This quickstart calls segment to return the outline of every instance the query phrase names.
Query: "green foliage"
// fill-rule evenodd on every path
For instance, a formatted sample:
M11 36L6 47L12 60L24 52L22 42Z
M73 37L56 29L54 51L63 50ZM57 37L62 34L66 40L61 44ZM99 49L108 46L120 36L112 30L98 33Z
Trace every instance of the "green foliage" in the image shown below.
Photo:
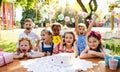
M113 52L111 53L112 55L114 51L116 55L120 55L120 44L116 42L119 42L116 40L111 40L109 41L104 45L106 48L111 50Z
M29 10L24 10L22 14L23 17L22 18L20 22L21 24L22 29L23 27L23 25L26 18L30 18L34 21L32 22L38 23L36 20L36 10L34 9L27 9ZM38 11L37 18L38 21L40 19L40 15Z
M16 0L15 5L16 7L20 5L20 7L21 5L24 10L29 9L34 9L36 5L36 0Z

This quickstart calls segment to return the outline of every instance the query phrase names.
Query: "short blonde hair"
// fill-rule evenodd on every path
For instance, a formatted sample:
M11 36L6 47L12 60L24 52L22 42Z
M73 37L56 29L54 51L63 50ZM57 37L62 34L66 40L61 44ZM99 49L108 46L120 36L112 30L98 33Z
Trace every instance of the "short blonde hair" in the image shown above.
M79 22L78 27L85 27L86 30L86 25L84 23L80 23Z

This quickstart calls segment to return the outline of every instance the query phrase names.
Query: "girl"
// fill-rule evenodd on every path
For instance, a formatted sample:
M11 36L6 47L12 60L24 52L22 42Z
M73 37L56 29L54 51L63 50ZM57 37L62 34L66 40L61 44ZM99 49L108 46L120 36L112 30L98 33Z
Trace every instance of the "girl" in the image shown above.
M61 51L64 52L73 53L74 52L75 53L75 57L77 57L78 54L76 53L78 53L77 50L76 42L74 33L72 32L65 32L64 37L64 39L61 43Z
M81 53L80 58L88 58L97 57L104 58L105 54L104 50L103 52L103 47L101 41L101 34L97 33L99 32L91 31L89 35L88 36L88 47L86 47L84 51Z
M39 50L44 53L44 56L48 56L54 54L52 53L58 51L56 46L52 41L52 33L50 31L46 30L45 31L44 41L42 42L40 42L39 46Z
M14 55L14 58L25 58L23 57L32 58L41 57L45 54L38 52L34 52L32 51L33 47L31 43L30 39L26 38L28 37L24 37L19 40L19 45L17 49L17 51Z
M53 38L53 44L54 42L57 46L59 51L61 39L60 33L61 27L59 23L54 23L52 26Z
M76 23L75 28L76 34L78 39L77 44L78 51L78 55L80 55L80 54L85 48L87 44L87 42L86 38L87 40L86 36L88 32L89 33L90 30L91 32L91 29L94 24L97 17L96 15L94 19L92 23L91 21L91 23L88 28L88 30L85 25L85 24L82 23L78 24L78 16L79 16L77 12L76 14L76 20L75 25Z
M41 32L41 41L44 41L45 39L45 33L46 29L43 29Z

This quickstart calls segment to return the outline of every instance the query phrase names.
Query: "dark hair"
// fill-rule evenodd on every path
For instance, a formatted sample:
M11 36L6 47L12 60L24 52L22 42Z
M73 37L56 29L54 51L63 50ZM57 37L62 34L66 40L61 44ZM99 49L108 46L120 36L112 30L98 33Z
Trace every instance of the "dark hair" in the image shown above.
M104 47L102 47L101 38L101 34L97 32L93 31L91 31L87 38L88 41L90 37L94 37L95 38L99 41L100 41L100 43L97 48L97 51L101 50L99 49Z
M51 28L52 28L52 31L55 26L60 27L61 30L61 27L59 23L54 23Z

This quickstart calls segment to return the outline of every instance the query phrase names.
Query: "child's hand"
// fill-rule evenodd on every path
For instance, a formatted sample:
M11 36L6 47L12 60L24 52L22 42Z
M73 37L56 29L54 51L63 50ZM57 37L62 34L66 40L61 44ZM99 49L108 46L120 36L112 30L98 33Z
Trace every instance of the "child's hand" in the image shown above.
M28 58L32 58L32 55L31 54L27 52L26 55Z
M38 47L35 46L34 49L34 51L38 51Z
M92 50L88 50L88 54L93 55L94 55L95 51Z
M47 56L47 53L45 52L43 52L44 56Z
M65 51L69 53L74 53L74 50L68 50L70 51Z
M79 55L75 53L75 58L79 57L77 56Z
M54 54L58 54L59 52L60 51L55 51L57 50L53 51Z
M20 53L19 56L19 58L23 58L24 54L25 53Z
M50 52L47 51L47 56L50 56Z
M61 52L65 52L65 50L63 49L58 50Z

